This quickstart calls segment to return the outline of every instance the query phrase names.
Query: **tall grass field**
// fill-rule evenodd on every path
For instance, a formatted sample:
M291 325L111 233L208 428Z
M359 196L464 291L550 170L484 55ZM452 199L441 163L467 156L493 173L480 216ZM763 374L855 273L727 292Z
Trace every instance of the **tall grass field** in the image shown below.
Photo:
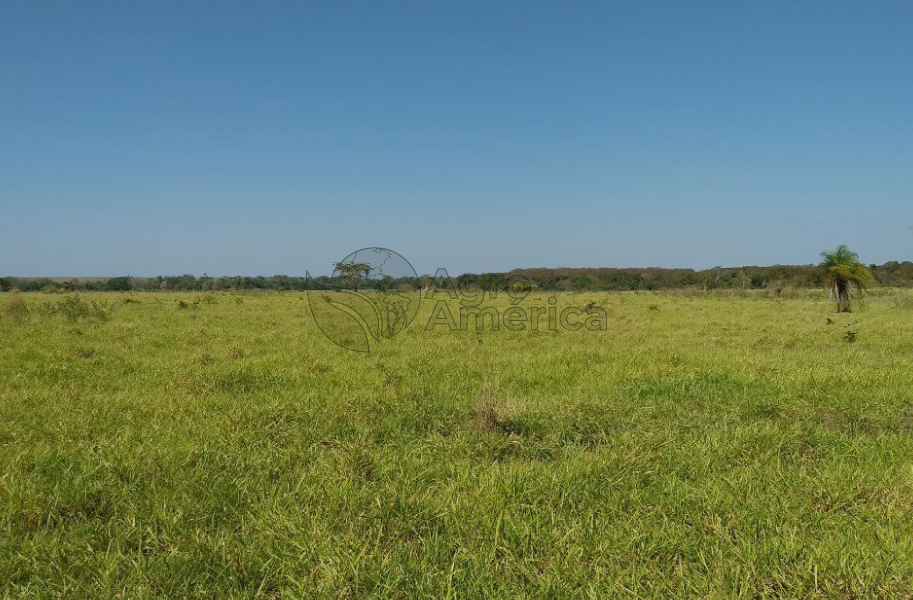
M881 598L913 595L913 294L877 289L845 315L818 292L785 296L635 293L559 295L558 306L601 305L608 317L605 331L424 330L434 303L426 302L410 328L360 354L334 345L316 327L305 294L0 294L0 598L428 598Z

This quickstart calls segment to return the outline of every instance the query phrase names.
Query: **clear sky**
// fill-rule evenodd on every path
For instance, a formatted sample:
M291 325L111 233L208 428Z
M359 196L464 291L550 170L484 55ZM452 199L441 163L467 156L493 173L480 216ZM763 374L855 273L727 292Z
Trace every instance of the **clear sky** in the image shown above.
M542 266L651 266L678 267L816 262L820 251L846 242L867 262L913 259L913 1L817 0L609 2L462 0L278 2L2 0L0 15L0 275L302 274L329 272L329 264L364 246L383 246L403 254L420 271L478 272Z

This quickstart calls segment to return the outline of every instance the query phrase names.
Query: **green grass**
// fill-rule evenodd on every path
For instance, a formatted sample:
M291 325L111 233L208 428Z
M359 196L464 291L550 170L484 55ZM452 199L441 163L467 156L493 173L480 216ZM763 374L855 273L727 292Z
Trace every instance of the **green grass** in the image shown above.
M693 294L585 294L560 296L559 307L594 300L609 311L607 332L426 332L419 323L365 355L340 349L322 336L299 293L206 297L189 294L91 294L95 309L47 311L62 295L26 295L27 313L14 309L0 315L0 596L14 598L595 598L676 597L811 598L909 597L913 584L913 304L909 293L886 291L871 295L856 313L839 315L818 293L784 299ZM418 321L427 320L432 304L424 303Z

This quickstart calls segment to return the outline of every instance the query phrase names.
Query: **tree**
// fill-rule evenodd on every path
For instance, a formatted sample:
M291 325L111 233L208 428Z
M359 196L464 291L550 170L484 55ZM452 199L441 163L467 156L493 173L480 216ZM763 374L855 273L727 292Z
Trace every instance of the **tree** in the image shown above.
M342 278L349 279L352 283L355 292L358 292L358 283L362 276L366 276L371 272L372 268L369 264L356 262L340 262L334 263L334 266Z
M130 291L131 289L130 277L115 277L107 280L104 288L108 291Z
M822 252L823 261L820 266L824 269L825 281L830 288L837 303L837 312L851 312L851 296L850 285L854 286L861 291L866 289L873 281L873 277L870 271L859 261L858 254L852 251L845 245L840 245L834 252Z

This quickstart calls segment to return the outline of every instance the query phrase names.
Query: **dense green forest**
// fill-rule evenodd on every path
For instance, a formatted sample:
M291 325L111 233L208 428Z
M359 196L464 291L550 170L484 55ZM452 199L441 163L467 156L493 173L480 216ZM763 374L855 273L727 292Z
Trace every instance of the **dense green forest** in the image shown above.
M511 277L526 278L534 289L546 291L620 291L686 289L704 290L723 289L767 289L775 291L792 288L818 288L824 285L824 272L819 266L720 267L704 270L649 268L548 268L518 269L509 273L465 274L455 278L455 286L472 279L480 279L483 285L503 282ZM206 291L249 290L304 290L308 287L304 278L281 275L266 277L218 277L181 275L152 277L76 278L0 278L0 291L18 290L23 292L88 291ZM889 287L913 287L913 262L892 262L881 265L869 265L870 269L878 285ZM315 281L319 287L329 287L329 277L318 277ZM421 278L426 285L433 279L429 274Z

